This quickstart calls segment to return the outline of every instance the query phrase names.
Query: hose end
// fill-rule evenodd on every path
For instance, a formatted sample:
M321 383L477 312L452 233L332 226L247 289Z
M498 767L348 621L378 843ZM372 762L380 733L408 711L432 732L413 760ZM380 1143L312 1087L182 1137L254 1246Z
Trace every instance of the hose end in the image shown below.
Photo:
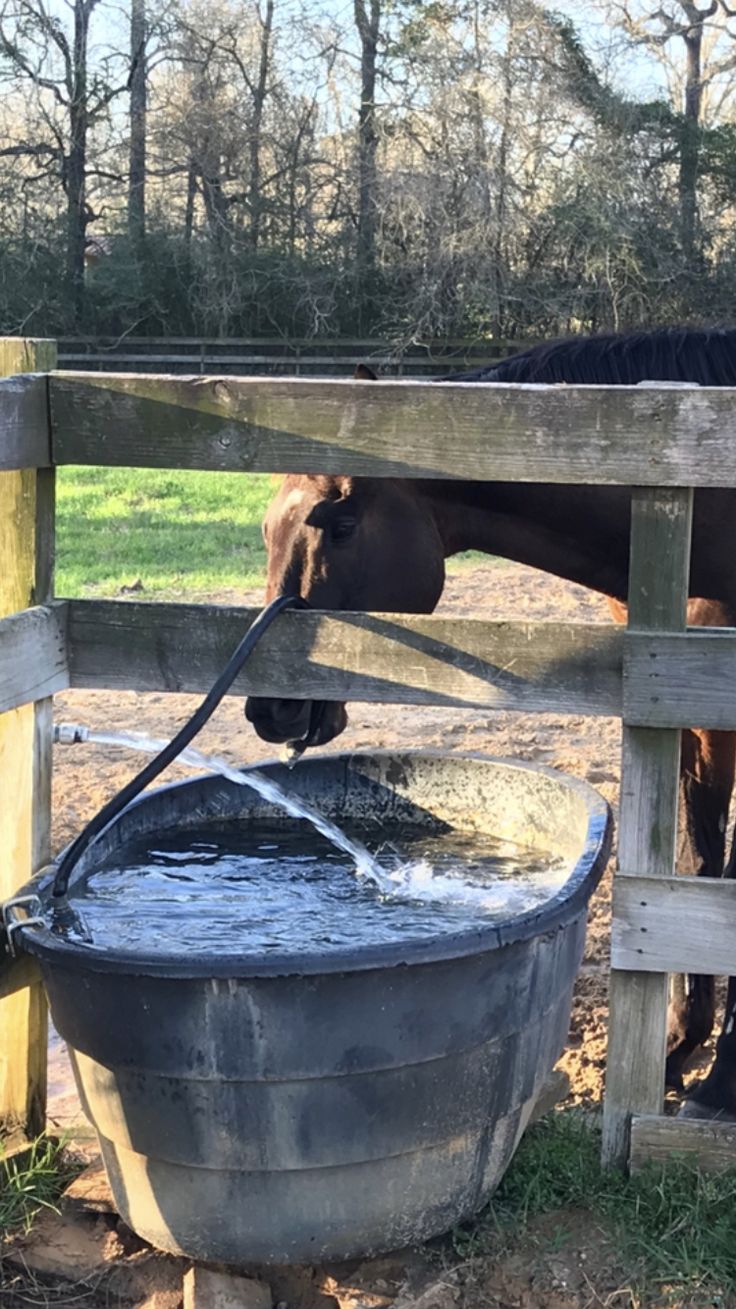
M54 725L52 739L54 744L62 744L66 745L86 742L89 738L89 728L81 724L69 723L62 723Z

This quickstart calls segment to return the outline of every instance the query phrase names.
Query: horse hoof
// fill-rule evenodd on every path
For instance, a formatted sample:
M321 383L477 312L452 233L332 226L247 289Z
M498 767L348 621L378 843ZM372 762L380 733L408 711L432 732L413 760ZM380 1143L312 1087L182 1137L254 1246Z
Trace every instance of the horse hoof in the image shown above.
M721 1122L728 1124L736 1124L736 1115L725 1110L701 1103L694 1099L687 1099L682 1104L677 1114L677 1118L682 1119Z

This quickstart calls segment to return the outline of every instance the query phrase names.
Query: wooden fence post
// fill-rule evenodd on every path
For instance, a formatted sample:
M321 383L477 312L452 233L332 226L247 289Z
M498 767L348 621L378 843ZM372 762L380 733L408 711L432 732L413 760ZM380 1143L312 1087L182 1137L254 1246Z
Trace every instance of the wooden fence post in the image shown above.
M0 715L0 901L8 897L50 858L51 774L51 699ZM53 590L54 471L50 468L0 472L0 618L49 599ZM30 1139L44 1130L46 1106L47 1018L45 997L39 980L0 1000L0 1126L4 1135ZM53 341L0 338L0 376L45 371L56 366L56 345Z
M668 989L668 974L611 969L610 981L607 1069L603 1132L603 1160L610 1165L625 1166L628 1160L631 1114L660 1113L663 1105ZM624 727L617 877L635 874L666 876L673 873L676 849L680 746L680 730ZM632 500L628 628L656 631L676 631L685 629L689 578L693 492L685 489L635 489Z

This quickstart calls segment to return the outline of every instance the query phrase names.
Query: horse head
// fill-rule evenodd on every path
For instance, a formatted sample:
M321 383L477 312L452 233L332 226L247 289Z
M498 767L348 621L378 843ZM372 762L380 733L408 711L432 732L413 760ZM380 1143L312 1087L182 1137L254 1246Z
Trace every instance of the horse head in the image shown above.
M428 613L434 609L444 586L444 546L428 502L412 483L390 479L351 478L343 476L301 476L287 475L265 515L263 530L268 557L266 602L281 594L299 595L317 609L330 610ZM246 704L246 716L262 739L274 743L325 744L341 733L348 723L344 703L250 697Z

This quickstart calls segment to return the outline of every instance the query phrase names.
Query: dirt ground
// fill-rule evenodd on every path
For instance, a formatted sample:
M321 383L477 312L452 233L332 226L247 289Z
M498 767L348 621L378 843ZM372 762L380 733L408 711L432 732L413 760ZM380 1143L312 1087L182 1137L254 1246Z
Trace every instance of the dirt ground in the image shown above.
M617 720L353 704L349 729L333 748L411 746L477 751L546 763L588 781L617 809L621 725ZM404 1302L426 1309L445 1309L449 1305L560 1309L599 1304L633 1305L620 1281L620 1270L601 1236L583 1225L564 1256L557 1240L531 1234L531 1245L494 1265L475 1262L465 1274L456 1270L441 1279L426 1304L421 1294ZM606 601L576 586L514 565L485 565L451 574L440 609L447 616L485 615L518 620L610 621ZM611 873L609 868L591 904L586 950L576 988L567 1049L559 1063L570 1078L570 1102L599 1107L604 1081ZM130 753L107 747L76 746L56 748L54 778L54 848L62 847L139 766ZM170 736L198 702L191 696L75 691L56 697L56 719ZM203 751L214 750L238 764L254 762L274 754L245 724L241 699L228 699L196 742ZM79 1111L59 1038L52 1038L50 1118L62 1128L77 1119ZM379 1298L371 1300L364 1289L353 1302L343 1296L340 1305L394 1303L379 1287ZM227 593L209 597L217 603L240 603L261 598ZM567 1227L575 1227L574 1215L566 1216ZM548 1245L553 1254L539 1255Z

